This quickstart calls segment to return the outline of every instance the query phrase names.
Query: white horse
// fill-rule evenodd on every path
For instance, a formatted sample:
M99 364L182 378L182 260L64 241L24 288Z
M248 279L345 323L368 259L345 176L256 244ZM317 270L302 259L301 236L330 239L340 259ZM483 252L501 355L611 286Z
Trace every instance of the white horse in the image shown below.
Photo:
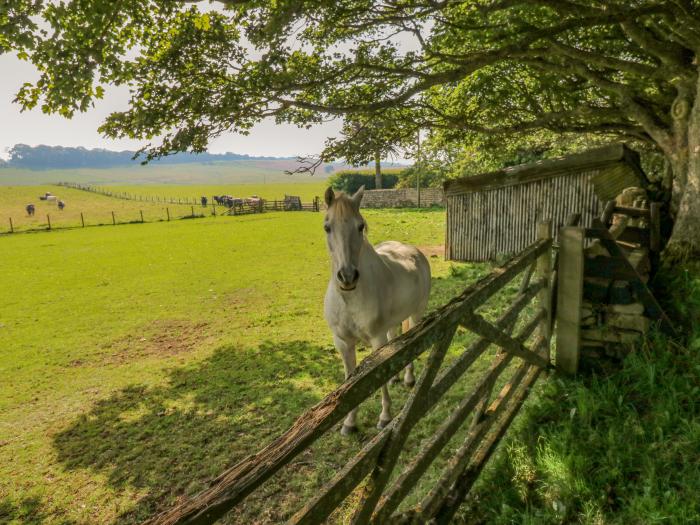
M346 379L356 368L355 345L360 341L371 346L375 350L397 335L403 321L408 319L408 326L412 327L419 322L427 306L431 282L430 267L427 259L417 248L394 241L387 241L373 247L366 238L367 226L359 211L364 186L351 197L342 193L336 195L330 187L325 193L325 201L328 208L324 224L332 265L331 276L325 297L324 314L333 334L334 343L343 360ZM391 420L391 404L387 384L382 389L382 409L377 427L384 428ZM345 436L356 431L356 408L345 419L341 432ZM409 387L414 385L413 365L409 364L405 369L404 382Z

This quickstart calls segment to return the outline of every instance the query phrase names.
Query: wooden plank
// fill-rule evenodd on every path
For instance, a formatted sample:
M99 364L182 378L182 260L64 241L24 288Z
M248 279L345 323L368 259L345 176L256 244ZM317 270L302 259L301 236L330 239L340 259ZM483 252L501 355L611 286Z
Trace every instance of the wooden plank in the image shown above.
M368 444L334 476L332 480L321 489L320 494L312 499L289 520L289 525L304 524L315 524L324 522L333 511L373 469L379 454L382 450L391 435L395 420L372 438Z
M529 390L543 370L533 365L528 371L521 383L516 388L514 393L505 406L502 414L495 424L495 429L482 441L480 446L474 455L468 467L459 477L452 488L443 500L443 504L433 517L431 523L447 525L452 522L455 513L461 504L501 439L507 430L529 394Z
M468 368L488 347L491 343L487 338L481 338L474 342L444 371L438 377L428 395L428 403L431 407L440 400L442 396L463 374ZM518 314L531 300L540 288L541 284L536 282L527 289L528 290L515 299L511 307L503 314L500 317L495 324L499 330L509 330L517 318Z
M443 506L452 486L464 471L472 456L486 434L501 415L523 380L529 371L536 367L523 362L507 383L503 386L496 399L486 409L482 418L475 420L463 443L450 459L442 475L418 505L418 509L424 522L429 522L432 516Z
M576 373L578 366L580 343L580 314L583 292L584 261L583 252L584 230L576 227L564 227L560 232L559 238L560 242L558 278L557 319L556 366L562 372L570 374Z
M421 416L421 408L426 403L425 396L431 387L453 338L456 329L455 324L442 334L441 340L436 343L426 363L424 370L398 416L387 443L382 449L377 461L364 486L357 506L350 522L363 525L369 521L395 466L410 431Z
M555 320L557 315L558 278L559 260L559 250L557 249L554 254L552 265L552 273L550 282L551 290L550 296L551 314L550 333L553 333ZM563 226L577 226L581 219L581 213L573 213L568 215Z
M638 276L637 272L630 270L630 265L619 259L610 257L599 256L584 259L584 276L616 280L627 280L637 278Z
M418 480L437 457L440 452L465 421L468 415L491 389L497 379L513 358L512 354L503 353L496 356L485 375L479 383L459 405L446 421L441 424L432 437L421 444L421 450L411 461L404 471L382 498L372 519L372 523L383 523L413 488ZM536 316L521 330L516 339L521 342L525 342L545 316L545 310L540 310ZM539 339L539 343L543 344L543 339Z
M463 319L462 324L466 327L482 337L488 339L508 352L537 366L544 368L549 368L549 361L545 358L527 348L520 342L515 339L508 334L500 330L487 321L481 315L474 313L468 313Z
M601 242L608 251L612 257L625 261L628 267L628 270L636 274L636 278L630 280L630 284L635 291L639 299L645 306L645 313L651 320L660 320L662 329L670 335L676 335L674 327L653 295L621 250L615 241L609 234L600 221L594 220L593 226L599 229L600 238Z
M600 220L603 224L607 226L610 222L616 206L614 199L606 202L606 204L600 218Z
M623 206L615 206L614 213L627 215L631 217L635 217L650 218L650 210L643 208L639 208Z
M147 522L160 525L180 523L209 523L222 516L306 448L391 378L438 340L468 312L480 305L522 271L546 250L551 249L551 241L538 241L510 260L506 264L467 288L463 293L436 311L426 316L417 326L388 343L368 356L341 386L297 419L292 427L257 453L246 458L227 470L214 480L209 488L194 496L183 501Z
M552 324L552 314L550 292L551 294L551 285L550 281L552 269L552 259L551 250L542 254L537 260L537 273L544 285L539 293L538 300L539 307L545 310L546 314L540 325L540 335L549 341L551 336L550 328ZM552 224L551 219L538 223L538 239L551 241L552 237Z
M373 462L384 444L390 430L394 426L395 419L380 434L367 445L325 486L321 490L319 495L308 503L292 518L292 523L303 522L308 518L313 517L316 523L322 521L330 501L337 502L342 501L357 483L362 480L373 466ZM469 359L469 365L490 346L490 342L484 339L479 339L452 364L449 373L443 373L435 383L430 392L425 396L426 402L419 413L419 417L423 417L440 399L442 395L460 376L453 373L457 371L463 374L469 366L464 366L464 356L474 357ZM502 314L496 324L500 329L507 329L520 312L530 301L540 288L539 283L533 283L516 298L510 308ZM539 316L536 316L530 324L521 330L520 335L530 334L539 322Z

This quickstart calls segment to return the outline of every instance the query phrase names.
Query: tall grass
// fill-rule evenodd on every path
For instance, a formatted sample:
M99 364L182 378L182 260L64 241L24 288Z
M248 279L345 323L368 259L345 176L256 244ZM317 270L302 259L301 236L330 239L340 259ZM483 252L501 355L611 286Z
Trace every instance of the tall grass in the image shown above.
M560 523L615 524L700 523L700 356L700 264L691 264L679 269L665 269L655 280L667 310L674 312L676 322L683 332L681 340L672 340L655 333L635 349L620 366L596 370L572 379L554 377L540 383L539 390L517 421L495 460L481 480L474 495L462 509L461 519L464 523L523 524Z

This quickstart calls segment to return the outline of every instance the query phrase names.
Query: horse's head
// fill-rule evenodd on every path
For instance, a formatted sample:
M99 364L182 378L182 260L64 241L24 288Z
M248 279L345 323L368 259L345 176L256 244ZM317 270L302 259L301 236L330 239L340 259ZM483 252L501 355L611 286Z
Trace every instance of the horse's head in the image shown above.
M344 291L350 291L354 289L360 276L358 268L360 255L366 232L366 224L359 211L360 204L364 190L364 185L354 195L350 196L343 193L336 195L330 186L325 193L325 202L328 208L324 222L324 227L327 237L327 242L331 257L333 268L333 276L339 288Z

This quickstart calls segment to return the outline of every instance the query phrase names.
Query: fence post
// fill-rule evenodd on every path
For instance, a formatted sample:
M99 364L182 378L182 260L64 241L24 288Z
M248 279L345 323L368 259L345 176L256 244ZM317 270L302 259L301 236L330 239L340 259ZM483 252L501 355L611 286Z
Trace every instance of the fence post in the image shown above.
M80 212L81 223L83 228L85 227L85 224L83 214L84 213Z
M576 374L578 367L580 348L580 320L583 291L584 265L584 229L577 227L565 227L560 230L559 239L559 253L557 315L556 366L561 372L569 374Z
M51 226L50 217L48 213L47 215L47 220L48 226L48 230L51 230Z
M9 218L10 228L10 233L14 233L13 223L11 217Z
M142 210L140 210L141 223L144 223L144 219Z
M551 317L552 313L551 302L551 295L552 252L551 246L537 259L537 273L543 282L543 286L538 295L538 303L540 307L544 309L546 313L540 322L539 331L540 335L547 341L547 355L549 360L549 343L551 335ZM546 220L538 223L538 239L543 240L552 241L552 220Z
M116 225L116 221L114 212L113 211L111 212L113 221L113 225Z
M195 216L194 210L194 206L191 206L191 213L193 219Z
M212 215L216 216L216 208L214 203L212 203Z
M168 209L166 206L167 221L170 221L169 207Z

